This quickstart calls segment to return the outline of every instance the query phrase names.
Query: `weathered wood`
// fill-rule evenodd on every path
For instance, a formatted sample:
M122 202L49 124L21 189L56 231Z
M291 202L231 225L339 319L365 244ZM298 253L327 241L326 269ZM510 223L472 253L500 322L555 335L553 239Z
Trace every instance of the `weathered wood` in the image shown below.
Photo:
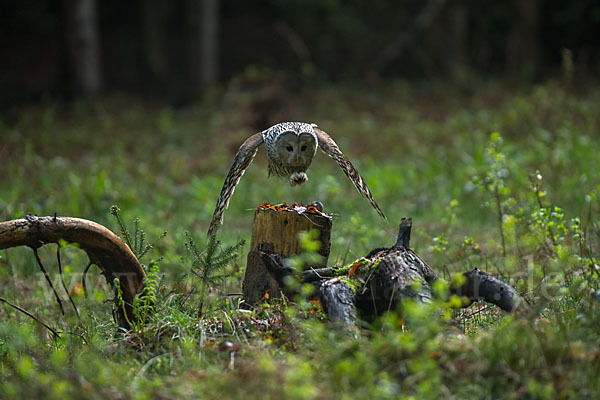
M313 268L303 271L300 276L303 282L311 282L318 285L323 307L332 321L354 324L357 310L362 318L369 320L387 311L396 309L407 298L420 302L430 302L433 295L431 285L439 279L431 267L424 261L409 247L412 222L411 218L402 218L397 241L392 247L382 247L374 249L365 257L347 267ZM506 311L514 311L525 306L515 289L503 282L479 270L475 269L463 273L465 280L459 287L450 285L450 295L455 294L469 300L462 303L463 307L469 306L470 302L483 300L496 305ZM263 247L263 260L273 279L281 285L285 277L297 272L286 266L282 256L272 252L272 247L267 246Z
M29 215L22 219L0 222L0 250L13 247L26 246L35 249L49 243L57 243L61 240L71 243L77 243L87 254L91 262L100 268L108 283L112 286L114 278L119 278L124 300L126 304L127 319L121 307L117 307L117 313L120 325L128 328L127 317L131 322L134 318L131 305L136 294L142 290L145 274L142 266L129 247L116 235L104 226L88 220L68 217L39 217Z
M299 233L316 229L318 233L317 239L321 244L318 252L322 257L322 261L315 266L325 268L331 247L330 238L332 223L331 219L325 216L304 213L300 214L293 212L269 210L256 210L253 226L250 250L248 254L246 271L243 284L243 293L245 301L250 304L254 304L262 300L266 292L272 298L280 297L282 287L268 270L261 253L267 250L271 254L277 254L283 258L288 258L303 252L299 238Z
M307 283L339 276L343 274L340 271L344 268L340 267L334 266L333 267L321 268L315 268L307 269L302 272L302 282Z
M281 287L283 285L286 277L294 274L295 270L285 264L280 255L273 253L271 245L263 245L261 248L261 254L264 264L271 275ZM302 272L300 277L301 283L308 283L345 275L344 270L348 270L337 266L321 268L312 266Z
M337 278L334 278L323 282L320 286L319 290L324 311L327 313L330 321L338 323L354 324L357 318L354 291L345 282Z
M374 316L379 316L387 311L394 310L406 299L427 303L432 301L432 293L430 283L437 278L432 272L428 265L423 262L412 250L390 248L371 259L378 264L370 269L369 275L363 277L366 281L364 287L356 295L356 303L362 317L368 319Z
M285 257L302 253L302 250L298 235L299 233L316 229L319 233L317 240L322 244L318 252L323 257L323 261L319 264L326 266L327 260L330 250L331 219L323 216L310 214L300 214L292 212L277 211L271 210L256 210L254 219L251 242L251 249L257 249L260 243L269 243L273 244L273 251Z
M456 288L451 287L451 292L459 296L468 298L471 302L483 300L496 305L503 310L509 312L525 308L525 304L514 288L503 282L476 268L463 273L465 281L462 285Z

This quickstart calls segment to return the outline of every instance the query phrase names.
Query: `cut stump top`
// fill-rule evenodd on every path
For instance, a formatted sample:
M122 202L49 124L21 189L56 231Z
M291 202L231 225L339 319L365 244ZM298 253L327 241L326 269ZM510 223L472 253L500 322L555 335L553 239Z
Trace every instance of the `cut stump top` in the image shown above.
M290 212L270 210L256 210L253 225L250 251L260 251L260 246L264 243L271 243L273 246L273 252L286 257L299 254L303 252L298 235L301 232L316 229L319 233L317 240L322 244L318 252L323 257L323 266L326 266L331 246L330 238L332 223L331 218L324 216L313 214L299 214L294 212Z

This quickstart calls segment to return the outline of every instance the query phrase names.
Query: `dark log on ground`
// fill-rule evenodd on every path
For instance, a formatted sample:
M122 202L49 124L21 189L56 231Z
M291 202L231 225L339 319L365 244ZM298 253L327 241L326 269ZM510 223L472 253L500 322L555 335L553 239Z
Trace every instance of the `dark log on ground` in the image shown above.
M352 288L345 282L338 278L333 278L323 282L319 285L319 291L323 307L325 312L331 321L336 322L348 323L353 324L357 318L355 299L355 294Z
M514 288L503 282L476 268L470 271L464 272L465 282L460 286L451 290L452 293L462 297L467 297L471 302L482 300L496 305L505 311L510 312L525 306L522 300Z
M61 240L71 243L77 243L81 249L85 251L91 262L100 268L108 283L112 286L114 278L119 278L124 301L126 305L124 314L122 307L117 307L118 320L121 326L129 328L127 320L132 321L134 317L131 305L136 294L141 291L145 274L142 266L129 247L115 234L103 226L91 221L77 218L65 217L37 217L29 214L26 218L8 221L0 223L0 250L20 246L26 246L35 249L50 243L57 243Z
M432 293L430 283L434 280L426 278L428 266L419 259L412 250L391 249L378 254L373 258L378 264L370 268L369 275L363 277L365 284L356 294L356 303L361 315L368 319L373 316L379 316L387 311L396 309L405 299L412 299L419 302L432 302Z
M357 306L363 316L367 317L380 315L385 312L397 308L402 301L408 298L421 302L430 302L432 298L431 283L438 278L431 268L415 253L410 248L410 234L412 226L412 218L403 218L400 224L397 242L391 248L381 248L373 250L365 257L372 260L373 264L377 264L375 268L369 268L370 275L366 279L364 287L357 293L356 300Z
M345 268L338 267L311 269L304 271L301 276L302 282L313 282L320 285L321 301L331 320L353 323L357 317L353 307L357 308L361 318L368 319L381 315L386 311L396 309L404 300L409 298L420 302L429 302L432 298L431 284L439 279L435 273L410 247L410 235L412 219L403 219L400 225L397 242L390 248L375 248L364 258ZM464 273L465 282L459 287L454 288L450 284L450 293L470 299L462 305L467 306L473 301L483 300L496 305L506 311L513 311L523 305L522 300L518 295L514 288L482 271L475 269ZM289 268L285 268L281 257L265 249L263 259L274 279L282 282L285 276L294 273ZM348 297L349 289L353 295L350 302Z
M282 282L282 276L275 276L268 271L264 260L261 254L265 253L278 255L281 268L284 268L282 260L303 252L298 233L315 229L319 232L317 239L321 244L318 252L322 257L322 262L316 266L321 267L326 266L330 250L330 237L332 222L330 217L314 214L272 210L259 210L255 212L250 249L247 259L247 266L243 284L243 295L246 302L250 304L255 304L263 299L266 292L272 298L280 297L280 293L283 287Z

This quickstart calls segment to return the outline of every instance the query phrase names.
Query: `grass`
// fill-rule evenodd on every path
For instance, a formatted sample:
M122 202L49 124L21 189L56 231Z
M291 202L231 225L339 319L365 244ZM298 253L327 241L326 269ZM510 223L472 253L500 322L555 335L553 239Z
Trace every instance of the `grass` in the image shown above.
M393 313L367 327L348 332L330 329L316 306L301 297L284 302L272 301L249 313L238 306L248 244L223 268L229 278L206 287L193 276L194 256L186 250L186 243L203 244L214 205L237 146L254 131L245 127L243 116L251 112L243 103L233 110L216 98L188 109L175 109L117 96L67 107L48 103L7 112L0 121L0 220L20 218L26 213L73 216L93 220L121 232L109 209L116 204L133 235L134 219L139 218L149 244L162 236L142 261L148 266L157 260L161 272L154 282L156 303L145 327L120 333L112 318L112 294L94 268L87 277L90 294L86 300L78 286L87 258L72 245L62 250L64 275L80 312L79 321L71 309L62 317L29 249L11 249L0 252L0 284L2 297L26 309L63 333L55 341L41 325L0 303L0 397L93 398L398 398L543 398L596 397L600 391L600 345L598 307L600 220L600 113L600 90L593 86L577 93L553 82L513 91L491 84L471 93L457 93L447 87L409 86L400 82L381 88L336 87L304 92L286 113L286 119L314 121L330 134L359 169L391 223L384 224L332 161L320 153L313 162L306 186L292 188L275 178L268 179L263 148L236 190L218 237L225 246L233 246L250 236L253 208L264 203L323 201L328 212L335 212L330 263L347 263L377 247L394 243L400 217L414 217L412 247L444 277L476 266L513 283L531 304L531 316L508 316L491 307L477 305L458 313L439 301L428 307L406 303L401 315ZM47 246L39 251L46 268L56 271L55 247ZM241 346L236 352L219 351L225 341Z

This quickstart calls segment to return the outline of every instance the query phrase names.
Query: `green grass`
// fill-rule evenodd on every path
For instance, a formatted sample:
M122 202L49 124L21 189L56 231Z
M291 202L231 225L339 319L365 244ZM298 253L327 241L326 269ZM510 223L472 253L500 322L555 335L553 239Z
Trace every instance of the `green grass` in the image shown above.
M119 233L119 227L109 211L116 204L131 232L137 217L149 243L167 232L142 261L160 260L155 309L144 328L120 333L112 318L112 294L94 268L87 277L92 294L86 300L78 290L72 291L82 316L79 321L70 309L63 318L43 281L30 249L18 248L0 252L0 296L21 306L64 333L56 342L41 325L0 303L0 398L95 398L441 398L592 398L600 392L599 286L600 197L600 91L596 86L579 93L550 82L527 89L510 90L494 85L483 86L471 94L457 93L447 87L408 86L399 82L379 89L336 87L302 94L287 112L286 119L313 121L330 134L361 172L390 222L386 225L330 159L319 152L309 171L309 182L298 188L268 176L263 148L235 191L218 238L228 247L246 239L237 259L224 268L230 278L211 286L199 317L197 290L203 285L193 278L193 255L186 250L186 230L201 248L225 176L239 144L252 133L239 116L248 110L227 108L216 98L188 109L174 109L120 97L68 107L50 104L20 109L0 119L0 221L21 218L26 214L75 216L96 221ZM453 312L441 300L430 306L405 305L401 318L394 313L365 328L347 332L331 329L312 305L302 298L266 305L250 313L238 308L242 281L254 207L267 202L308 202L322 200L327 211L338 214L333 223L331 263L348 263L373 248L394 243L400 217L413 216L412 246L442 276L477 267L513 283L531 304L531 315L510 317L491 307L474 306L464 312ZM72 245L62 251L67 285L74 288L88 259ZM242 345L233 362L218 346L224 339ZM56 270L54 246L39 250L47 269Z

